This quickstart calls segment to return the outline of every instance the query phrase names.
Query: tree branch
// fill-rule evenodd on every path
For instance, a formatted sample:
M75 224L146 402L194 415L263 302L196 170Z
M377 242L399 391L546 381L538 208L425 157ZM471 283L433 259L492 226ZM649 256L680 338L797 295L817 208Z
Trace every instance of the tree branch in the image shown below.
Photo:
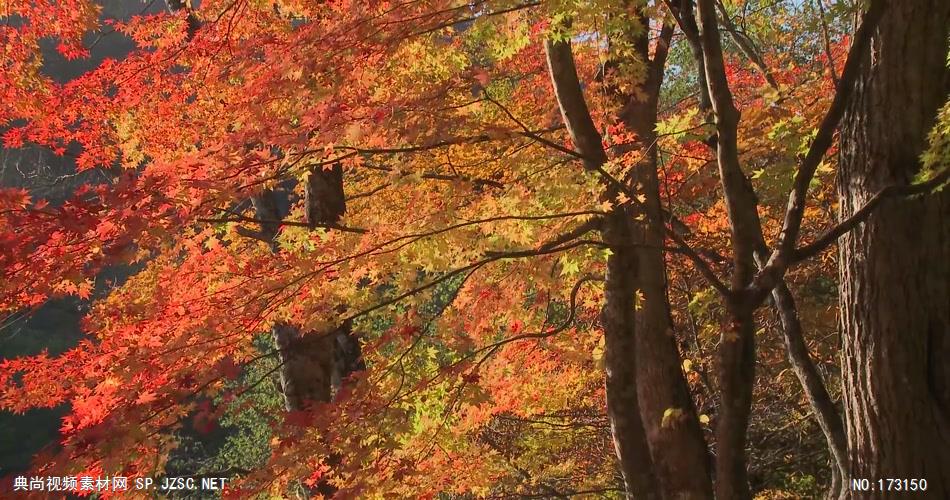
M532 139L548 147L579 158L584 157L576 151L572 150L540 136L533 132L508 109L489 95L487 90L483 89L483 93L486 100L493 104L500 109L523 130L522 135Z
M531 339L541 339L553 336L564 331L574 323L576 312L576 300L579 290L585 283L593 281L603 281L605 277L588 274L577 281L572 288L570 295L570 301L569 316L559 326L540 332L521 334L509 337L489 345L476 350L470 356L478 354L482 352L487 352L475 365L475 370L496 351L506 344L522 340Z
M735 294L723 283L705 260L672 228L666 228L666 235L678 245L677 252L681 253L691 260L707 282L725 297L730 298Z
M716 0L716 7L718 8L723 25L741 51L746 57L764 77L769 86L778 91L779 86L770 69L768 68L751 38L743 32L739 31L731 19L724 5L721 0Z
M584 98L575 65L570 41L555 41L550 39L543 42L550 75L563 120L570 136L582 158L586 169L594 170L606 163L608 159L602 144L602 137L595 127Z
M828 65L833 84L837 87L839 83L839 79L836 71L834 58L831 49L831 44L828 24L825 16L825 12L823 4L823 0L814 0L815 3L819 12L819 18L821 26L825 53L828 60Z
M699 0L698 6L701 24L700 40L704 56L706 76L717 128L717 157L721 184L730 224L734 265L732 280L732 290L739 290L746 287L754 275L755 267L753 254L755 241L761 238L762 232L757 210L757 200L750 184L741 168L738 152L738 131L739 113L734 104L726 73L715 7L712 0Z
M591 231L600 229L603 224L603 220L600 216L587 220L571 230L556 237L538 246L536 251L547 251L575 240ZM494 256L503 256L511 252L503 251L488 251L484 254L489 257Z
M837 241L839 237L854 229L857 225L865 221L872 212L888 198L897 197L904 197L929 193L950 179L950 170L944 169L943 171L928 181L907 185L891 185L880 190L859 209L850 216L825 232L814 241L795 250L791 259L793 263L803 261L820 253L829 246Z
M335 229L340 231L361 234L366 233L368 230L361 228L355 228L334 224L317 224L311 225L310 223L301 221L275 220L269 220L259 219L237 215L224 218L201 218L195 219L199 222L210 223L218 223L241 222L260 224L272 224L297 227L319 227L327 229Z
M485 185L500 189L506 187L503 183L490 179L472 177L461 175L452 175L432 173L421 173L421 178L430 180L455 181L468 182L477 185ZM392 172L394 169L387 166L364 164L363 168L385 172Z
M380 148L363 148L355 146L334 146L335 150L351 152L346 156L323 160L323 165L336 162L356 154L369 155L375 155L409 153L423 152L456 145L483 143L498 139L498 135L488 134L457 137L436 141L429 144ZM527 132L512 132L513 135L531 138L539 134L558 130L562 127L558 126ZM319 153L324 149L301 151L300 155ZM565 148L565 152L574 156L581 157L578 152L570 151Z
M706 79L704 57L700 40L699 29L695 17L693 0L665 0L666 4L684 35L697 66L697 73L700 92L699 97L700 110L705 114L711 109L711 103L708 86Z
M488 264L501 260L505 260L546 255L562 252L588 244L584 240L544 250L529 250L502 252L492 255L488 255L483 259L448 272L429 282L409 290L389 299L347 316L344 320L353 320L382 308L392 305L419 293L460 274L479 269Z
M865 13L863 20L854 37L854 41L843 70L836 93L828 110L823 119L806 155L800 161L789 197L782 228L777 247L772 253L766 265L760 272L753 285L754 293L764 298L764 293L771 289L789 265L799 234L804 213L808 188L820 163L833 141L834 135L859 76L861 66L867 55L873 33L884 13L886 4L883 0L872 0L869 10Z
M659 89L662 84L664 73L673 35L675 30L673 25L668 23L664 22L657 40L654 55L649 64L649 85L654 93L658 93Z

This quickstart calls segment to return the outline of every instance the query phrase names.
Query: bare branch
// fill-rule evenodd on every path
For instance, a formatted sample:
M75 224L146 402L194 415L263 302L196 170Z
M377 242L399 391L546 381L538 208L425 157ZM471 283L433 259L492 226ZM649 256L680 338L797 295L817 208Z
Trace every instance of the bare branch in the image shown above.
M411 34L410 37L423 35L437 31L446 28L455 26L464 23L495 16L501 15L526 9L541 5L541 2L531 2L523 4L517 5L509 8L490 12L484 12L474 16L463 18L453 19Z
M300 221L278 220L266 220L237 215L230 216L232 217L218 218L201 218L195 219L199 222L210 223L218 223L241 222L260 224L272 224L297 227L318 227L328 229L333 229L346 232L361 234L366 233L367 229L349 227L336 224L311 224L307 222Z
M649 66L649 85L654 92L657 92L662 84L666 62L669 52L673 35L675 30L673 25L668 23L664 22L657 40L654 55Z
M717 157L721 184L730 224L734 265L732 280L733 291L744 288L751 280L755 270L753 254L755 241L761 238L762 231L757 209L757 202L752 187L742 171L738 153L738 132L739 112L735 107L726 74L716 12L712 0L698 0L699 12L701 23L700 39L704 56L706 76L717 128Z
M743 54L763 76L772 89L778 90L779 86L774 76L771 71L765 63L753 41L747 34L739 30L733 22L721 0L716 0L716 6L719 11L724 28L731 36Z
M501 109L508 117L523 129L523 135L532 139L546 146L572 156L581 157L577 152L542 137L533 132L506 107L491 97L488 93L488 91L483 89L485 99Z
M666 229L667 236L671 239L678 245L677 252L681 253L690 259L702 275L706 281L725 297L730 298L735 294L723 283L705 260L686 242L684 238L671 228Z
M529 339L541 339L553 336L564 331L574 323L576 312L576 301L577 295L580 289L585 283L593 281L603 281L604 277L587 274L575 283L570 294L570 301L569 316L558 326L545 331L533 333L522 334L510 337L481 348L471 354L474 355L482 352L486 352L475 365L475 370L494 353L503 346L509 343Z
M422 173L421 178L430 180L455 181L468 182L477 185L485 185L500 189L505 187L505 184L491 179L472 177L461 175L452 175L432 173ZM376 165L364 164L363 167L368 169L386 172L391 172L395 169L380 165Z
M822 30L824 49L826 56L828 59L828 65L832 81L836 87L839 83L839 79L836 71L834 58L831 49L831 44L828 24L825 16L825 12L823 4L823 0L814 0L819 12L819 18Z
M815 256L832 244L836 242L839 237L854 229L857 225L865 221L872 212L886 199L896 197L904 197L929 193L946 182L950 179L950 170L946 169L928 181L907 185L892 185L880 190L858 210L849 217L828 230L811 243L796 249L793 254L792 262L799 262Z
M711 104L708 86L706 79L704 57L700 41L699 29L695 17L693 0L665 0L666 4L684 35L697 66L698 81L700 90L699 95L700 110L705 114L711 109Z
M479 269L486 265L497 261L546 255L562 252L585 245L588 242L580 241L553 248L542 250L527 250L507 252L500 252L451 271L429 282L402 293L392 298L378 303L366 309L357 312L345 318L344 321L355 319L382 308L395 304L441 283L458 275Z

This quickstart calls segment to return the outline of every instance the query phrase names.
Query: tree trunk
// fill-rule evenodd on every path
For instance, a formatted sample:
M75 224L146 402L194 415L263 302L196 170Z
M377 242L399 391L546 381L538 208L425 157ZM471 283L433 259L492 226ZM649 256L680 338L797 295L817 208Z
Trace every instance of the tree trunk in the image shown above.
M272 334L277 349L280 366L279 374L286 411L297 411L305 409L308 405L317 402L330 402L333 392L332 380L338 370L335 361L335 349L336 330L325 334L314 332L303 335L296 326L285 324L278 324L273 327Z
M633 233L632 216L629 211L618 207L613 210L605 222L603 237L613 253L608 258L605 282L605 303L601 316L605 339L605 359L607 408L616 453L619 461L628 498L645 499L659 499L659 495L649 448L647 442L638 398L636 329L634 303L636 288L635 279L639 265L637 254L629 244Z
M726 74L715 8L712 0L699 0L697 4L700 23L700 39L704 55L705 72L716 125L716 147L721 186L729 220L732 240L733 268L730 286L733 294L726 298L729 315L723 328L718 349L718 377L720 393L719 410L716 423L716 497L725 500L743 500L752 498L746 468L746 445L755 373L755 333L754 310L758 305L747 292L755 271L755 250L763 235L757 209L757 201L753 188L742 170L738 152L738 126L740 115L734 103Z
M726 323L723 327L718 354L717 378L720 394L716 429L716 499L752 499L746 466L747 431L749 422L755 373L755 325L751 308L741 304L730 304Z
M832 473L833 478L831 490L832 496L836 497L841 488L841 478L847 471L847 460L845 436L841 419L816 368L811 359L805 342L797 309L793 296L783 279L772 292L774 307L782 325L782 331L788 353L790 363L799 379L826 439L833 460ZM699 79L699 108L705 116L711 109L711 102L705 74L705 67L699 32L694 13L692 0L667 1L687 40L696 65ZM755 258L763 266L770 254L765 241L760 237L756 245ZM765 74L770 75L767 68L761 67ZM721 8L723 4L716 3Z
M605 338L605 361L607 412L611 427L613 441L627 498L654 499L660 498L652 461L641 416L637 392L636 345L636 331L634 301L636 291L637 255L630 242L633 235L633 216L629 206L617 206L605 218L602 234L612 253L608 258L605 280L605 297L601 317ZM545 46L547 63L558 104L567 129L588 170L600 170L607 159L600 134L594 126L581 89L574 62L570 42L547 40ZM618 193L616 186L606 188L606 199L614 199Z
M885 200L864 223L839 240L840 301L843 350L842 371L850 471L850 479L927 479L927 498L950 498L950 339L950 272L950 190L915 198ZM945 0L904 0L891 2L871 44L873 49L864 67L842 123L838 185L841 219L850 216L883 187L911 183L920 168L919 158L937 111L946 98L950 76L946 64L950 3ZM859 498L889 498L896 493L877 491L852 493Z
M336 225L345 211L345 196L343 186L343 171L340 163L334 163L327 168L319 167L313 167L308 170L304 202L307 209L307 220L311 228L321 225Z
M677 499L695 499L712 498L710 458L693 400L681 368L682 360L674 338L667 294L666 263L663 248L665 241L665 223L662 210L657 169L656 125L659 82L649 82L648 95L645 100L632 102L627 106L624 120L629 130L637 134L639 146L644 149L640 163L632 169L633 181L626 184L640 186L645 199L642 208L646 213L636 225L630 241L634 246L638 264L635 270L635 287L640 293L641 300L636 312L637 383L641 414L657 476L665 497Z
M316 402L330 402L348 375L363 368L359 339L352 335L352 322L345 321L332 331L322 334L315 332L303 333L296 326L283 323L273 325L271 332L278 356L281 391L287 411L301 411ZM305 205L309 227L335 227L345 211L345 197L343 187L342 166L337 162L327 169L315 167L310 169L305 186ZM276 237L284 214L278 205L277 192L265 190L260 194L251 198L256 218L261 221L257 231L238 228L240 234L267 242L273 253L279 252ZM187 10L187 40L191 41L202 24L191 9L191 3L185 0L166 0L167 9L174 14ZM317 493L328 499L337 491L336 487L323 479L313 488L304 488L310 494ZM327 460L331 466L340 464L340 457L332 454Z
M638 498L712 498L706 446L688 387L683 376L680 359L673 337L666 293L665 261L663 251L665 229L656 170L655 129L659 88L665 63L665 47L661 47L651 64L651 75L643 85L646 100L623 95L625 104L618 118L640 137L640 146L644 148L644 162L633 170L635 176L620 181L624 188L605 181L605 200L614 200L620 191L640 183L647 198L644 211L627 206L614 208L604 224L603 237L613 253L608 260L602 321L605 334L608 411L616 450L628 496ZM569 44L565 42L547 42L545 46L549 69L563 119L575 145L585 160L585 169L600 170L607 158L599 132L594 127L581 91ZM649 52L647 40L645 36L634 41L645 60ZM673 29L667 27L659 44L668 44ZM643 295L641 310L636 312L634 302L637 295ZM633 222L638 211L643 222Z
M332 331L303 333L296 326L282 323L274 326L271 333L278 352L280 382L286 410L293 411L305 409L308 404L315 402L330 402L347 375L361 368L359 341L352 335L350 322L344 322ZM305 198L310 224L336 224L345 209L342 196L342 172L338 165L329 171L319 170L312 172L307 186ZM260 231L254 236L268 242L275 253L279 250L274 241L283 215L278 207L277 192L266 190L251 199L257 220L261 220ZM315 179L319 179L320 189L314 190ZM331 193L340 193L340 196L327 196Z

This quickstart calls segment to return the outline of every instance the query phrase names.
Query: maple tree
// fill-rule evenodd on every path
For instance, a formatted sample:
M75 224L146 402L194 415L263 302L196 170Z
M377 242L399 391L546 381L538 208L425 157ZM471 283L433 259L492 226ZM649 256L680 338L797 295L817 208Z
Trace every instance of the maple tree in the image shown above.
M755 474L769 468L768 443L749 440L789 419L769 413L773 406L807 408L791 426L815 425L831 467L817 472L833 495L845 493L854 474L923 473L905 465L866 466L856 420L844 424L822 365L834 364L835 348L805 332L835 330L836 296L815 289L838 281L835 258L825 251L888 203L945 203L947 109L924 141L946 93L930 96L909 157L924 162L835 216L836 132L863 126L844 111L868 85L872 44L886 44L887 13L895 2L774 4L749 0L388 2L204 0L199 6L168 0L166 12L102 20L96 1L1 2L3 63L0 117L5 147L40 146L74 158L77 172L100 170L105 181L84 185L63 203L49 203L20 188L0 188L0 310L34 311L45 302L70 295L90 302L79 344L63 353L8 358L0 364L1 407L14 412L69 404L59 443L34 458L34 470L45 474L159 476L176 470L190 431L208 435L220 424L246 430L267 452L214 465L230 469L229 495L375 497L588 495L645 498L746 498L783 486ZM89 57L87 33L103 30L129 37L136 49L64 83L43 74L43 42L52 39L65 59ZM946 63L948 22L930 33L930 60ZM122 282L102 284L103 271L124 264L136 270ZM928 477L936 493L950 486L935 472ZM934 288L934 305L946 297L946 284ZM921 439L941 436L935 421ZM259 396L269 383L278 397ZM932 15L950 21L945 7ZM798 380L782 378L788 365Z

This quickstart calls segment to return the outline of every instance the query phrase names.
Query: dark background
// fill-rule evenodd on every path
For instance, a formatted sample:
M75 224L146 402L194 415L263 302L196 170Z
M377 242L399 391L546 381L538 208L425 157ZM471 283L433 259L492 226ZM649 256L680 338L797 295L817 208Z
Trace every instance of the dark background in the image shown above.
M70 298L50 301L36 311L21 311L0 317L0 358L4 359L38 354L45 349L52 355L59 354L77 343L81 336L79 321L85 305L82 301ZM46 199L53 205L62 204L80 184L105 182L106 178L101 171L93 170L77 174L72 157L77 151L68 151L66 156L60 157L41 147L25 147L17 149L0 148L0 187L24 187L29 190L33 199ZM0 477L28 470L33 455L43 447L57 445L60 419L69 408L62 406L57 408L32 410L20 416L0 410ZM106 58L121 59L132 50L133 44L128 38L106 26L102 33L87 34L86 47L92 46L90 59L68 61L55 51L56 41L46 40L42 47L44 62L42 72L59 82L66 82L96 67ZM164 0L101 0L103 19L127 19L134 15L157 12L165 8ZM107 279L120 280L128 276L127 269L110 269L96 280L103 284Z

